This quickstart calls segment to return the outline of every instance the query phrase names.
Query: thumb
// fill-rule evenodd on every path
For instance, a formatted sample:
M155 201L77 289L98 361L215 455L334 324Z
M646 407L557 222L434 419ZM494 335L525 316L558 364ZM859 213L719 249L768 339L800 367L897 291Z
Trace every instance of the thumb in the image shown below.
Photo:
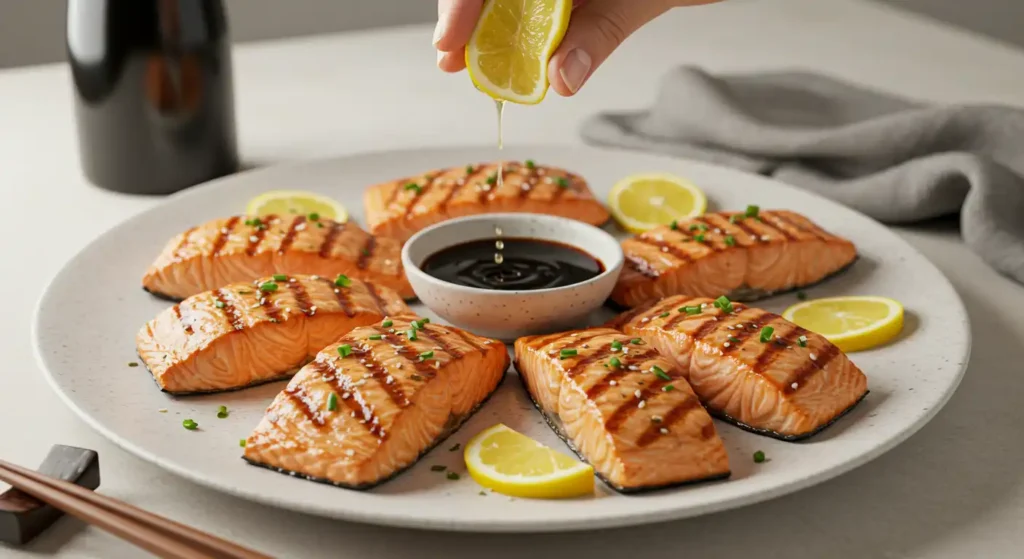
M631 34L650 21L675 6L688 3L700 3L704 2L684 2L669 0L589 0L574 10L565 36L549 62L548 73L552 88L561 96L570 96L576 93L592 74Z

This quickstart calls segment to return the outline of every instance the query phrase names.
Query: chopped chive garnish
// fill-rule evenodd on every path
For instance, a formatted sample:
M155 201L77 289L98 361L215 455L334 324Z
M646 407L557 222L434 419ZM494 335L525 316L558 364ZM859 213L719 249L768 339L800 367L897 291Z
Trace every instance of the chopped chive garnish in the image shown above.
M222 301L218 300L216 301L215 302L215 307L221 309L225 308L226 304Z
M461 446L460 443L455 443L451 448L450 446L449 451L452 452L457 451L460 447Z
M473 165L467 165L466 168L466 172L467 174L471 174L474 172L474 168Z
M733 307L731 301L727 297L723 295L714 301L714 306L720 309L724 312L728 314L733 312Z
M615 351L618 351L622 349L622 343L617 340L614 340L611 344L611 349Z
M134 362L128 362L127 366L128 365L130 367L138 367L140 363L132 361Z
M802 291L797 291L796 295L797 299L802 301L807 300L808 297L806 293Z
M352 350L351 345L347 344L342 344L336 349L341 357L347 357L352 354Z
M382 339L382 335L380 334L372 334L374 335L370 335L369 338L371 340L380 340Z
M486 182L488 185L492 185L496 184L497 180L497 173L493 173L487 177Z
M418 184L414 183L408 183L404 186L404 190L414 190L418 193L420 192L421 188Z
M327 407L328 411L335 411L337 408L337 396L335 392L331 392L328 398Z
M807 340L806 336L801 335L798 339L798 345L801 347L806 347L807 345Z
M308 219L311 221L315 221L313 222L319 221L320 217L319 213L313 212L308 215Z
M729 342L739 344L737 343L741 343L741 341L740 339L733 336L729 336L728 339Z
M247 290L241 290L237 292L240 293L238 294L245 295L250 294L251 292Z
M673 230L678 230L678 222L677 220L673 220L670 225L670 229Z
M618 358L613 356L609 361L609 364L613 367L617 368L621 367L622 363L621 362Z
M765 326L761 331L760 336L760 340L762 343L766 343L770 341L774 332L774 328L770 326Z
M559 177L555 180L559 187L564 188L568 188L569 186L569 182L567 178L563 177Z
M569 357L576 356L579 352L575 349L570 349L562 349L560 352L560 358L565 359Z
M407 338L411 341L415 341L417 340L417 336L416 331L415 329L411 329L407 331Z
M283 274L277 274L273 275L273 280L279 282L283 282L288 280L288 276Z
M370 251L365 248L364 248L362 249L361 250L361 254L364 256L370 256Z
M669 381L673 379L663 370L657 366L653 366L652 369L655 375L660 379Z
M196 430L198 427L198 423L191 419L185 419L182 423L183 427L188 430Z
M222 405L218 407L217 417L223 419L223 418L227 418L229 414L227 407L223 405Z
M753 457L754 462L757 463L763 463L765 460L765 456L764 452L763 452L759 450L759 451L754 452Z
M422 381L423 379L420 375L416 374L412 374L410 378L415 381Z
M478 494L478 495L483 496L487 496L487 493L485 491L481 490Z
M701 314L703 310L698 304L693 306L685 306L680 308L679 311L681 313L685 312L688 315L694 315Z
M673 391L674 390L674 386L672 385L667 385L663 387L662 386L662 391L667 392Z
M347 287L351 286L351 279L347 277L347 276L343 274L339 274L335 279L334 284L339 287Z
M393 321L389 319L382 322L381 326L384 328L388 328L392 326L393 325Z
M724 239L725 244L730 247L735 246L736 242L735 241L735 237L731 235L727 235Z
M757 217L759 214L759 206L755 205L748 205L745 211L745 217Z
M705 233L696 234L693 238L694 241L699 242L705 242Z
M643 340L639 338L635 338L631 340L630 343L634 345L641 345L643 344Z
M246 445L246 439L240 439L239 442L239 446L244 448Z
M729 221L730 223L735 224L742 220L742 215L738 214L733 214L735 215L730 216Z
M453 480L451 481L459 480L460 478L459 474L455 472L449 471L446 476L448 480Z
M419 355L420 361L422 361L435 357L434 356L434 351L429 351L423 352Z
M707 225L703 224L692 224L689 226L689 230L692 231L699 230L703 231L707 231L709 229Z
M670 314L669 312L665 312L658 316L661 318L665 318L671 315Z
M434 472L439 472L444 471L446 470L446 466L442 465L434 465L429 469Z
M316 224L318 228L324 228L324 226L322 222L317 222Z
M525 162L526 167L529 169L534 169L536 166L534 161L528 158Z
M260 291L268 292L272 292L277 291L279 286L275 282L269 281L264 283L259 286Z

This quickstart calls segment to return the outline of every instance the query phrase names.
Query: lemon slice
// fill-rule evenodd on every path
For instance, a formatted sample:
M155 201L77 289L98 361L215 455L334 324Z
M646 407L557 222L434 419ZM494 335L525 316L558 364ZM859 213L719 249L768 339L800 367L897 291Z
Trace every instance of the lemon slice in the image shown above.
M658 226L670 224L674 220L700 216L707 210L707 198L701 190L690 182L680 177L663 173L648 173L628 176L615 184L609 196L609 204L612 214L618 223L629 232L638 234Z
M904 320L904 309L900 303L890 298L871 296L846 296L811 300L794 305L785 310L782 317L806 329L817 333L823 336L845 352L852 352L864 350L884 344L892 340L902 331Z
M487 0L466 48L466 63L469 76L478 89L495 99L524 104L537 104L543 100L549 85L547 70L549 59L564 37L572 9L572 0Z
M348 221L348 211L341 203L321 195L304 191L278 190L264 193L250 200L246 208L246 214L251 216L280 215L302 215L317 214L321 217L341 222Z
M569 456L555 451L528 437L509 428L501 423L476 435L467 445L464 452L464 458L471 477L481 485L507 495L528 498L566 498L592 494L594 490L594 476L592 467Z

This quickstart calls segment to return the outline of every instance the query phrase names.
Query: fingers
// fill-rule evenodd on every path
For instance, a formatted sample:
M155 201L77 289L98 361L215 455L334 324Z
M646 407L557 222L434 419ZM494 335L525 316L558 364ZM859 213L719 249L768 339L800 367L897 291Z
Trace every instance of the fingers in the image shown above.
M453 73L458 72L466 68L465 57L465 47L451 52L438 51L438 55L437 64L440 69L446 72Z
M449 53L462 49L468 42L481 12L484 0L438 0L438 21L434 35L434 45L441 52Z

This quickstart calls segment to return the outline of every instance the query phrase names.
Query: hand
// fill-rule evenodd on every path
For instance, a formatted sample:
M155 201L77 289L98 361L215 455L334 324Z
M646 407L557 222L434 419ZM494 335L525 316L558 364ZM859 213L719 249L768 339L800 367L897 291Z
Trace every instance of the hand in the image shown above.
M593 73L625 39L642 26L674 7L714 3L722 0L574 0L573 14L564 39L550 60L548 70L549 80L553 89L562 96L570 96L576 93ZM478 20L485 0L438 0L438 23L435 30L434 45L438 51L438 67L447 72L458 72L465 68L465 47Z

